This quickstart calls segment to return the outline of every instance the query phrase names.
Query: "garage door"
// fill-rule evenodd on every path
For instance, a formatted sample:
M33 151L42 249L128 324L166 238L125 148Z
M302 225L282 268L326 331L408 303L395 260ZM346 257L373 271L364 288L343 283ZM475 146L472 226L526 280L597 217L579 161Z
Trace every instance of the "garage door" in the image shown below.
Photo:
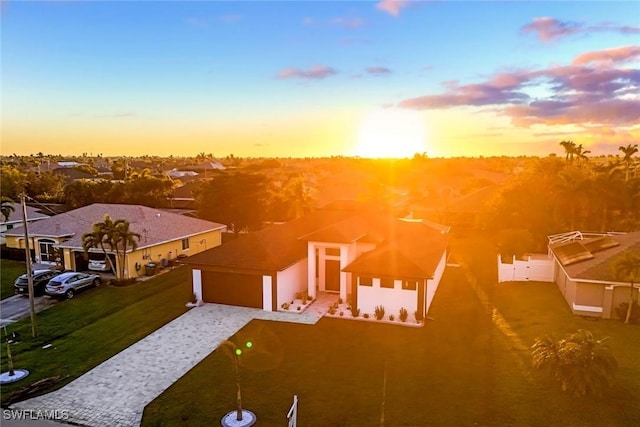
M230 273L225 273L206 271L202 271L202 284L203 300L206 302L257 308L262 308L262 275L253 275Z

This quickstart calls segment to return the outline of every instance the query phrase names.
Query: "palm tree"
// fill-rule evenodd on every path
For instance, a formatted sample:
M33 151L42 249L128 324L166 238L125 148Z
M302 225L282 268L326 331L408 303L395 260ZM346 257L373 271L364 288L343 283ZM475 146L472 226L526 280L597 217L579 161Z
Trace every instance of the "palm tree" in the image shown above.
M579 143L574 149L574 153L578 160L579 165L581 160L588 160L587 154L591 153L591 151L583 149L583 145Z
M83 234L82 239L85 256L87 256L91 248L100 248L103 252L112 272L117 276L118 273L111 259L108 255L105 244L110 246L113 239L113 222L109 215L105 215L103 222L94 223L92 226L92 231L88 233Z
M631 164L633 161L632 156L639 152L638 144L629 144L625 147L620 145L619 149L624 155L623 161L626 165L626 169L625 180L629 180L629 172Z
M635 284L640 282L640 255L628 249L612 261L611 268L616 279L631 283L630 284L630 295L629 302L625 319L625 324L629 323L631 317L632 309L636 302L635 298Z
M567 334L563 339L557 340L549 336L537 337L532 347L533 366L545 372L553 379L560 382L563 391L568 391L578 396L583 396L588 394L601 395L605 387L610 386L613 380L617 362L607 346L603 344L606 338L596 340L590 331L581 329L575 333Z
M1 214L4 218L4 221L7 222L12 213L16 210L14 206L15 202L11 199L8 197L2 196L0 199L0 210Z
M229 357L232 363L234 371L236 383L236 414L237 412L236 421L242 421L242 411L243 413L242 404L240 382L239 360L238 356L242 353L241 352L234 343L228 340L224 340L218 347L227 357Z
M113 238L112 247L115 251L119 267L119 278L124 278L125 263L125 259L128 247L130 246L132 252L137 249L137 243L141 238L140 234L130 230L130 224L127 220L119 219L113 223Z
M556 202L561 209L569 207L569 230L575 230L578 209L581 205L588 204L587 193L591 184L584 172L576 167L569 166L558 174L559 179L556 184L555 192Z
M576 144L572 141L568 140L564 140L560 142L560 145L564 148L565 152L565 158L569 163L573 162L573 160L576 148Z

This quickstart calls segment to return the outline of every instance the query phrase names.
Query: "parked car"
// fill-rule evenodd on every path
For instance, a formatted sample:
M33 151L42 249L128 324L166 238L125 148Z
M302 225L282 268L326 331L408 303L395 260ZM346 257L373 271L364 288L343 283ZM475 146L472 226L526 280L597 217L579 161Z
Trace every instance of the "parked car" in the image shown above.
M44 294L46 284L54 277L61 274L63 272L56 270L34 270L32 272L34 291L34 296L39 296ZM27 274L23 274L16 279L14 285L15 294L27 295L29 294L28 287L28 279Z
M45 293L50 296L61 297L65 297L69 299L73 298L77 292L84 288L91 286L98 287L101 283L101 278L99 274L91 274L75 272L67 272L59 275L50 280L46 286Z
M88 269L90 270L97 271L101 271L105 272L110 270L110 266L105 257L101 257L103 258L89 259L88 265Z

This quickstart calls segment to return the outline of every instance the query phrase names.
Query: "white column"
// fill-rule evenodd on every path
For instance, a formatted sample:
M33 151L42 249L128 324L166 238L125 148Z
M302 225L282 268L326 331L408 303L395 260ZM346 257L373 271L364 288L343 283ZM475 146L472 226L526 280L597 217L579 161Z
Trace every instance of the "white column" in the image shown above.
M273 311L272 296L272 277L269 275L262 275L263 285L263 310L268 311Z
M347 289L349 285L347 279L347 273L340 271L340 297L343 301L347 301ZM341 270L348 265L349 261L349 245L341 245L340 250L340 268Z
M201 301L203 300L202 295L202 289L201 270L193 269L192 272L192 276L193 292L195 295L197 300Z
M309 242L308 245L308 255L307 259L308 265L308 269L307 273L308 279L308 294L315 299L317 295L316 294L316 269L317 267L315 261L315 246Z

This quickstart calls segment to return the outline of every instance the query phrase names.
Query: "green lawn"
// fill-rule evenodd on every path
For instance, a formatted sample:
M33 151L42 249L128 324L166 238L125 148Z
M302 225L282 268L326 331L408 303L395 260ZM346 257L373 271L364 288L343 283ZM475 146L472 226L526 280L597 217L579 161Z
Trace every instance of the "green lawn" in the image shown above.
M640 425L640 327L625 325L618 321L588 320L571 314L554 285L541 283L495 283L495 251L483 239L461 239L453 242L453 255L464 267L448 269L430 313L433 319L420 329L325 318L314 326L254 320L231 339L239 345L251 340L253 346L241 355L243 404L257 414L260 425L282 425L294 394L300 397L299 423L308 426L380 426L385 366L387 372L384 405L385 425L390 426L455 425L596 426L619 426ZM549 333L562 334L579 328L591 329L597 336L609 336L609 344L620 365L615 387L602 398L575 398L560 391L557 386L532 371L528 349L538 335ZM230 361L215 351L148 406L143 417L143 426L215 425L226 412L234 408L235 391Z
M189 269L177 268L171 271L135 285L124 287L103 286L80 293L72 300L66 300L38 314L38 337L32 340L30 322L28 318L14 324L7 329L20 333L22 342L12 347L14 367L27 369L31 372L27 379L1 387L3 405L15 390L44 378L59 376L66 378L55 386L62 386L187 311L184 305L191 297L191 287ZM1 371L7 371L6 351L3 346ZM42 349L43 344L52 343L52 348Z
M15 279L20 275L26 273L26 266L25 262L22 262L4 259L0 259L0 299L4 299L9 297L15 295L14 286Z

